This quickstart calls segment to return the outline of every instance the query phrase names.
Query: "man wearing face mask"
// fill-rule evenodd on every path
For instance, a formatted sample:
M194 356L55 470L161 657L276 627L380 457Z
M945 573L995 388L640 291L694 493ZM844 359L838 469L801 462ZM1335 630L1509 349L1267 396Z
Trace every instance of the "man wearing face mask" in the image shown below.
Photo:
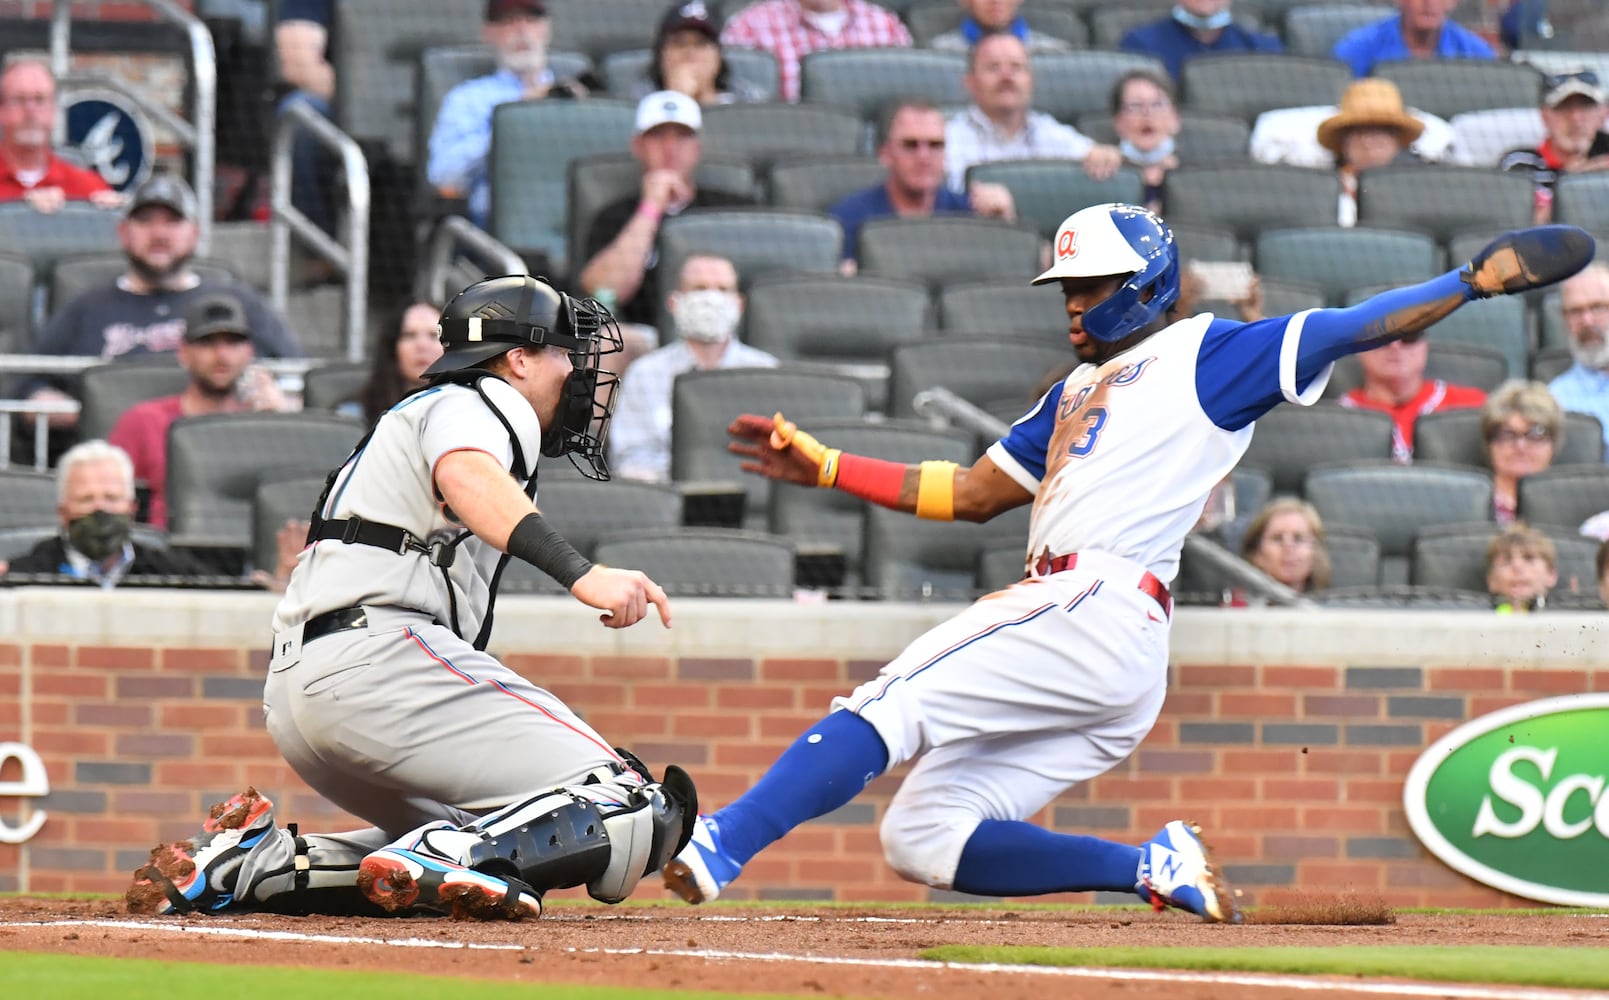
M1197 55L1236 52L1283 52L1283 46L1277 37L1251 31L1235 23L1230 8L1232 0L1178 0L1170 14L1162 19L1133 28L1122 38L1121 49L1153 57L1162 61L1175 81L1180 79L1184 62Z
M614 477L650 481L668 481L670 469L672 388L676 377L684 372L719 368L774 367L778 362L774 356L741 343L735 337L743 312L743 298L738 292L738 276L733 262L723 257L701 254L689 257L683 265L677 289L667 298L678 339L633 361L625 373L609 440L609 461Z
M209 572L204 566L179 552L153 548L133 541L130 534L135 504L133 465L125 451L100 439L80 443L64 453L57 466L58 510L62 528L61 534L44 540L6 567L0 562L0 573L52 575L95 582L107 589L132 576L202 576Z
M494 52L498 69L492 74L465 81L450 90L442 102L429 142L427 178L444 198L468 198L469 217L478 225L486 225L490 206L490 186L487 170L494 109L501 104L525 100L584 97L591 91L590 81L574 78L558 80L547 64L552 26L543 0L487 0L482 37Z

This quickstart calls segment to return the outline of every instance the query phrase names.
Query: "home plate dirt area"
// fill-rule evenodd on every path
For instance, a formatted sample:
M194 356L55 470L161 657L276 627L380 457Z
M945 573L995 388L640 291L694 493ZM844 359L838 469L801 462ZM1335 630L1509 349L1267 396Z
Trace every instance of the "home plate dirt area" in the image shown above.
M1042 997L1258 1000L1288 997L1457 997L1502 1000L1585 997L1588 993L1503 986L1414 984L1355 978L1307 978L1231 973L948 966L917 958L924 948L949 944L1108 947L1152 945L1206 947L1452 944L1524 946L1599 944L1609 930L1604 918L1484 915L1373 915L1390 923L1313 924L1324 912L1285 911L1289 923L1264 922L1277 912L1239 926L1210 926L1178 913L1017 909L1008 904L977 908L815 907L805 904L711 907L556 904L539 920L522 923L469 923L426 917L384 919L243 915L148 918L128 916L120 900L65 900L13 897L0 899L0 949L218 963L378 970L487 979L832 997L1038 1000ZM1358 914L1339 909L1338 920L1355 920Z

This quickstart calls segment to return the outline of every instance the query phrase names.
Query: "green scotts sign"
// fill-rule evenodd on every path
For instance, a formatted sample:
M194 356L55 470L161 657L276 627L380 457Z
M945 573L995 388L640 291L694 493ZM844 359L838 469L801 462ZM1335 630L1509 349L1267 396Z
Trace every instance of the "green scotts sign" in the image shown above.
M1526 898L1565 905L1609 907L1609 694L1584 694L1541 700L1495 712L1459 726L1424 752L1409 772L1403 799L1411 827L1424 845L1450 867L1489 886Z

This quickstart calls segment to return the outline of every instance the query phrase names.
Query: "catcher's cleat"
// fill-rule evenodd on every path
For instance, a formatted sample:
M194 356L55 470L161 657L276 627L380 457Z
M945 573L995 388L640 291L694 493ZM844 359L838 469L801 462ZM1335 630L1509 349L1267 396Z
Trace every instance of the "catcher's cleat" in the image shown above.
M1137 893L1158 910L1171 906L1190 911L1210 922L1239 923L1242 917L1233 894L1200 838L1200 828L1192 823L1176 820L1170 822L1154 837L1143 845L1136 887Z
M741 872L741 865L731 860L720 846L718 826L712 818L700 816L694 826L691 838L686 847L673 859L664 866L664 885L691 905L714 900Z
M440 857L392 846L369 854L361 863L356 884L368 899L389 912L415 908L438 912L459 920L534 919L542 914L541 898L534 889L515 879L499 878Z
M1584 230L1569 225L1544 225L1505 233L1482 249L1461 272L1462 280L1472 288L1475 297L1483 298L1501 294L1512 294L1546 286L1563 280L1583 269L1595 256L1595 239Z
M274 828L272 802L253 788L249 789L213 806L200 834L193 839L155 847L148 862L135 872L134 881L124 896L129 913L149 915L223 910L234 900L235 879L248 852Z

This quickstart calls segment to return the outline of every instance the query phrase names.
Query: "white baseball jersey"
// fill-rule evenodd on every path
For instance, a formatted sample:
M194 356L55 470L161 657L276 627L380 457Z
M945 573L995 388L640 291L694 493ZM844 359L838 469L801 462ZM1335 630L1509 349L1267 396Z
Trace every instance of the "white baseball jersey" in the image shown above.
M1182 541L1196 523L1213 486L1232 470L1250 443L1255 418L1282 400L1310 404L1318 399L1330 374L1328 368L1297 391L1296 350L1306 313L1248 324L1234 323L1204 313L1176 323L1102 365L1084 365L1055 386L986 453L998 466L1034 496L1027 559L1030 570L1037 558L1097 550L1138 563L1166 583L1176 576Z
M513 469L513 447L507 428L473 387L445 384L411 395L382 416L367 445L343 467L320 514L328 520L353 516L402 528L427 543L452 540L466 530L449 515L435 489L433 475L437 463L450 452L468 449L489 453L507 469ZM460 635L474 638L486 613L490 581L501 552L473 535L460 544L449 573L455 597L451 603L442 572L420 551L397 553L372 546L325 539L303 551L273 618L276 632L326 611L365 604L419 610L450 626L455 603ZM523 489L540 451L541 425L529 403L513 387L498 378L483 379L479 385L518 434L523 455L530 468L513 472Z

